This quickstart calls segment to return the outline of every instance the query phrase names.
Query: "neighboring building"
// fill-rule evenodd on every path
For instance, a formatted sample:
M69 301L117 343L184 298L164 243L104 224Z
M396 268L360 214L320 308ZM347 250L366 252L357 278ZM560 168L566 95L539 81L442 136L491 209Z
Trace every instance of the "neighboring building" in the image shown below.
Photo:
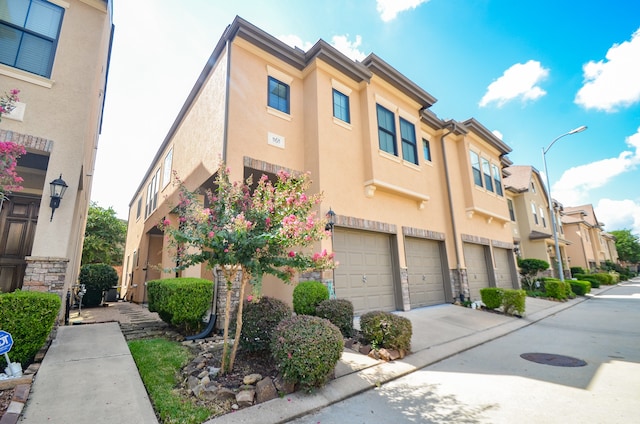
M608 259L617 263L617 251L615 248L615 241L612 236L604 233L603 228L604 224L598 221L594 211L593 206L589 204L575 207L566 207L564 210L563 222L568 240L570 240L572 244L568 247L567 252L571 259L571 266L581 267L585 269L594 271L603 266Z
M81 256L84 231L89 204L92 179L102 115L113 28L111 2L99 0L23 0L0 3L0 90L20 89L20 104L10 115L3 115L0 125L0 140L15 142L24 146L28 153L19 159L17 171L24 179L23 190L10 195L0 213L0 290L5 292L17 289L55 292L62 296L77 280ZM54 215L50 205L50 183L61 177L68 187Z
M538 170L531 166L510 166L504 170L508 176L504 179L504 184L507 191L509 213L511 218L514 243L517 247L517 255L522 258L531 258L543 260L550 264L553 276L558 277L555 243L553 235L553 222L549 215L548 195ZM565 236L561 220L562 205L553 199L557 230L558 243L565 277L570 277L567 259L567 247L570 243Z
M131 200L124 266L123 295L137 302L146 302L145 281L176 275L160 271L173 265L162 234L155 226L170 213L176 202L176 187L169 181L174 170L190 189L212 187L213 177L221 159L229 166L233 181L264 173L273 177L279 169L311 172L313 189L325 193L317 212L324 216L330 208L337 213L333 239L322 240L313 248L333 250L340 264L335 270L336 297L352 300L356 314L375 309L400 310L451 302L461 296L479 300L479 288L493 286L518 287L508 209L502 182L502 167L510 148L473 118L463 122L443 121L428 110L437 100L373 53L361 62L353 61L322 40L305 52L287 45L238 17L225 31ZM271 278L263 284L263 292L290 302L293 288ZM181 275L211 277L205 266L182 270ZM330 271L321 275L326 281L334 277Z

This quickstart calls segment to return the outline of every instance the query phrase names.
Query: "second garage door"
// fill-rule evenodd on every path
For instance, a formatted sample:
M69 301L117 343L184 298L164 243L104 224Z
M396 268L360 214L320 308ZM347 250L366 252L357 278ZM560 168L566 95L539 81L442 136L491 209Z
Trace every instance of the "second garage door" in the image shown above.
M489 279L486 257L485 256L485 247L482 245L470 243L463 243L463 248L465 261L467 268L467 272L471 301L481 300L480 289L490 286Z
M443 271L440 246L441 242L433 240L406 237L405 242L405 252L408 271L408 277L410 304L412 308L441 304L446 302L445 287L444 289L445 280Z
M365 312L376 310L392 311L396 309L390 236L386 234L366 231L336 228L334 232L334 245L335 259L340 263L335 270L335 289L337 298L349 299L353 303L355 315L360 315Z
M511 250L500 248L494 247L493 251L494 253L496 269L496 283L497 287L509 289L514 289L511 262L509 258L512 254Z

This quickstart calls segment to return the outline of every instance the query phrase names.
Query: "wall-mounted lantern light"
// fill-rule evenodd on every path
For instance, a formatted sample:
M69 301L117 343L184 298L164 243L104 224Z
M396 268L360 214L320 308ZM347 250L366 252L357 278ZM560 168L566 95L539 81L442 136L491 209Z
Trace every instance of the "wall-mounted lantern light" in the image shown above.
M327 223L325 226L325 230L328 231L333 231L333 230L335 223L335 219L336 215L334 211L330 208L328 212L326 213Z
M50 206L52 210L50 221L51 222L55 211L60 205L60 203L68 186L62 178L62 174L60 174L60 177L50 182L50 187L51 197Z

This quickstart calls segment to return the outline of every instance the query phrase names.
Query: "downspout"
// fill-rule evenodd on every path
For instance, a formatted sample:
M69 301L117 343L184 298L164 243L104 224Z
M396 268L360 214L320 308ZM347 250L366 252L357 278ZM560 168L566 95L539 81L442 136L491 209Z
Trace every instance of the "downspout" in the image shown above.
M231 59L230 40L228 37L226 42L227 58L226 80L225 107L224 116L223 137L222 154L221 154L223 163L226 164L227 158L228 130L229 120L229 105L230 85L231 63Z
M448 197L449 209L454 239L454 244L456 259L456 268L459 280L461 277L461 266L458 235L455 217L453 208L453 204L451 184L449 174L449 170L444 139L449 135L454 132L456 126L455 122L450 121L444 126L450 128L446 133L442 135L440 139L444 165L445 177ZM462 295L462 282L460 279L460 290Z

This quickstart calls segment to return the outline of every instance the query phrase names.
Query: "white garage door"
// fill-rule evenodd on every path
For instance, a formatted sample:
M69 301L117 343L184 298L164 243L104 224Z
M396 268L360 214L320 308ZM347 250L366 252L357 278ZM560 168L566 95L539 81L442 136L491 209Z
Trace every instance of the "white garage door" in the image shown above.
M490 286L486 259L485 258L485 248L483 245L468 243L463 243L463 247L465 262L466 263L470 294L470 300L474 301L481 300L480 289Z
M440 250L440 242L434 240L430 240L414 238L405 238L405 252L408 271L408 276L410 303L412 308L441 304L446 302L445 291L444 286L445 282L442 265Z
M513 280L514 276L512 276L511 262L508 257L512 254L511 250L500 248L493 248L496 268L496 286L501 288L512 289L514 288L513 284Z
M337 298L349 299L353 303L355 315L360 315L365 312L376 310L392 311L396 309L394 290L390 235L366 231L337 228L334 231L334 246L335 258L339 263L335 270L335 289Z

